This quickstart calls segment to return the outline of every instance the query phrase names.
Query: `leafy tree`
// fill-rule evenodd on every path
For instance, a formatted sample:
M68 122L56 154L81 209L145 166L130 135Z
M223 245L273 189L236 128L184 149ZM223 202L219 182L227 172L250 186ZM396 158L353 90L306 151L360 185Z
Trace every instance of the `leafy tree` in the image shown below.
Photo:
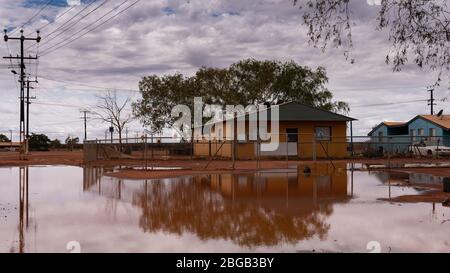
M30 136L29 141L29 148L30 150L39 151L48 151L51 144L51 140L44 134L34 134L34 133Z
M409 61L408 57L413 56L413 62L421 68L426 67L439 73L437 84L441 81L442 72L450 70L450 12L447 6L448 0L382 0L377 18L378 30L389 29L389 35L388 40L391 44L391 48L386 55L386 63L392 65L394 71L399 71ZM359 0L352 1L348 0L294 0L294 5L298 5L303 13L303 24L307 27L309 40L315 47L320 47L324 50L329 46L346 48L345 55L353 63L354 59L350 57L353 45L352 36L352 26L356 25L352 17L352 4Z
M6 136L2 134L0 134L0 142L10 142L9 138Z
M55 139L51 141L51 147L55 149L61 148L62 144L60 140L59 139Z
M140 119L143 125L151 127L155 131L160 131L164 126L172 124L171 111L174 106L181 104L189 106L193 114L193 97L202 97L204 103L208 104L231 105L244 105L268 103L272 105L292 101L300 102L327 110L336 111L348 111L348 105L344 102L332 102L333 95L325 86L328 80L325 69L320 67L315 70L299 65L295 62L261 61L253 59L246 59L233 64L227 68L208 68L204 67L198 70L194 76L186 77L179 73L160 77L155 75L144 77L138 84L143 98L132 104L135 117Z

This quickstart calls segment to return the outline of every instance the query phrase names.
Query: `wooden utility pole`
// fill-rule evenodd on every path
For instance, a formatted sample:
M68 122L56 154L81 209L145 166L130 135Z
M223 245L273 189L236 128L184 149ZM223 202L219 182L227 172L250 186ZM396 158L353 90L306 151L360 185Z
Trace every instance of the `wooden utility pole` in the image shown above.
M20 159L24 159L24 155L26 150L26 143L24 146L23 142L28 143L28 137L25 133L25 87L25 65L24 60L37 60L39 56L31 57L33 56L24 57L24 41L36 41L38 44L41 40L40 34L37 30L37 38L26 38L23 33L23 28L20 32L20 37L10 37L7 35L7 31L5 28L4 33L4 41L7 42L10 40L20 40L20 56L14 56L16 57L10 56L4 57L2 58L7 59L14 60L12 59L20 60L20 111L20 142L22 146L20 150ZM13 73L17 74L17 72L12 71Z
M434 96L434 88L431 88L427 91L430 92L430 99L428 100L428 104L430 107L431 116L432 115L434 115L434 105L437 105L433 102L435 101Z
M79 111L82 113L83 113L83 115L82 119L84 119L84 141L88 140L87 139L87 113L90 113L90 111L84 109Z

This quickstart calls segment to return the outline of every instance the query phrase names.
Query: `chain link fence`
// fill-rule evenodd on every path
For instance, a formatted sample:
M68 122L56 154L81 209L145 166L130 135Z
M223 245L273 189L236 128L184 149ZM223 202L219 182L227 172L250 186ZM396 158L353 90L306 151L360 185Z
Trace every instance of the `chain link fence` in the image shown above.
M85 161L125 159L147 160L190 159L196 158L211 159L218 159L223 158L237 160L274 159L310 159L314 160L320 158L336 159L343 158L369 158L392 157L437 157L450 155L450 136L435 136L431 137L419 136L412 137L408 136L350 136L342 137L324 136L318 137L312 134L288 134L278 134L279 142L276 149L269 151L263 147L270 142L259 140L245 141L221 139L197 140L193 142L173 137L153 137L149 136L138 138L131 138L121 139L84 141L84 157Z

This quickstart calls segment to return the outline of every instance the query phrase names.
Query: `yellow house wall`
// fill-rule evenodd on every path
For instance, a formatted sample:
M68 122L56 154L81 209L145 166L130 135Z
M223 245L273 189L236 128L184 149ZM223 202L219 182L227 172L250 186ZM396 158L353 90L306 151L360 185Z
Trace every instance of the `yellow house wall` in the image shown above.
M346 135L347 129L346 122L294 122L280 122L279 127L280 134L279 139L280 143L286 143L286 128L297 128L299 133L298 142L298 149L297 153L299 158L312 158L314 153L314 141L313 137L315 132L315 127L331 127L332 135L331 140L316 141L315 149L317 158L323 158L327 156L334 158L342 158L347 156L347 150ZM253 159L255 154L254 147L254 142L250 143L238 143L237 154L237 159ZM232 146L231 143L227 143L223 144L219 142L215 143L211 143L211 155L217 154L220 157L231 157ZM194 145L194 155L199 156L209 156L209 144L206 140L202 142L199 142ZM224 133L226 135L226 126L223 127ZM248 136L248 124L246 128Z

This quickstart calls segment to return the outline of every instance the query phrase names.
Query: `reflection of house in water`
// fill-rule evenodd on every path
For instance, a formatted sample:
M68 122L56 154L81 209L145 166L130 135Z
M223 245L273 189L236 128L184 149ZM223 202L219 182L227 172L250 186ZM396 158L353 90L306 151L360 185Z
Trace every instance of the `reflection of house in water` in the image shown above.
M439 185L443 183L443 177L435 176L430 174L418 173L393 172L392 172L374 172L374 174L381 182L385 183L410 184L424 184Z
M315 172L320 175L307 176L302 174L303 167L301 166L295 169L277 170L262 171L258 174L251 173L247 174L219 174L207 175L211 181L211 189L220 192L224 197L237 199L254 198L280 199L295 198L297 197L303 200L324 199L331 199L334 201L342 201L348 199L347 192L347 172L336 172L331 165L325 164L317 165Z
M172 179L141 181L121 181L114 179L96 179L97 185L91 181L86 181L84 185L91 185L88 191L100 193L102 196L118 198L122 201L130 202L142 210L139 226L146 232L167 232L176 234L193 233L202 239L218 239L229 240L242 246L275 245L282 243L295 243L316 236L324 240L330 227L326 220L333 212L333 204L346 202L351 198L347 190L347 172L334 172L332 165L317 165L317 171L320 175L304 176L301 168L285 170L263 171L259 173L213 174ZM93 178L88 174L85 178Z

